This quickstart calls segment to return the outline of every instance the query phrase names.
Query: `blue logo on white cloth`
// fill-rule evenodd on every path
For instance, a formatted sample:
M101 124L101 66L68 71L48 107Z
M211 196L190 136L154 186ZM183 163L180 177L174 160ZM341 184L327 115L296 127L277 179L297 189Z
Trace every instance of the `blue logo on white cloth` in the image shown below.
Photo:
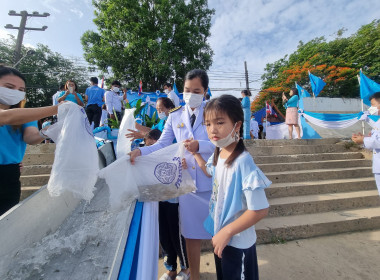
M177 167L175 163L162 162L157 165L155 169L154 174L159 181L164 184L171 184L174 180L176 176Z

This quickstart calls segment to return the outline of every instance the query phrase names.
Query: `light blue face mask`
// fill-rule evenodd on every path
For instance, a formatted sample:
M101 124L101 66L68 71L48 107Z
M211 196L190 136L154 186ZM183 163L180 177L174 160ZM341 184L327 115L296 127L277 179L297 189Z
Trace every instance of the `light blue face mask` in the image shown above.
M158 113L158 118L161 120L166 120L168 116L166 116L165 112L160 112L162 113Z

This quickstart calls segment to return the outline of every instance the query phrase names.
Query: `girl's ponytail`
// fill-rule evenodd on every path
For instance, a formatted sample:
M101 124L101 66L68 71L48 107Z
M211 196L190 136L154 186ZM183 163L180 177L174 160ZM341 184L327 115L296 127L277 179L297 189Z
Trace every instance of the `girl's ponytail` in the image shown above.
M244 144L244 142L242 138L240 138L234 150L230 156L227 159L225 163L228 166L226 167L230 167L236 158L246 150L246 148Z

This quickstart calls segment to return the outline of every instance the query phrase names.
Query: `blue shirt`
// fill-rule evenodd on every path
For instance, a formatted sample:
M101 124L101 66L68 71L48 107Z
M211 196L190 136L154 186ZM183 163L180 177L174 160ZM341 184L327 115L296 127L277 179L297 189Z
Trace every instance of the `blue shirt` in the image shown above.
M268 208L269 204L266 197L264 189L268 187L271 183L259 168L255 164L250 154L246 150L235 159L231 166L220 169L212 165L214 154L210 157L206 165L208 173L212 176L213 188L209 208L209 214L204 223L205 229L213 236L221 229L237 219L247 210L259 210ZM251 227L233 236L228 245L242 249L246 249L252 246L256 241L256 237L255 226ZM218 204L218 199L220 199L221 195L218 196L219 191L223 193L223 198ZM225 174L217 174L221 169ZM225 178L219 183L218 178ZM215 221L218 222L215 229ZM214 215L219 212L218 216ZM219 157L218 163L221 161Z
M22 162L25 152L26 148L26 144L23 139L23 135L25 128L30 127L37 127L37 121L33 121L22 125L20 130L14 130L12 126L8 125L0 126L0 165L11 164L16 164Z
M285 108L296 107L298 107L298 103L299 99L298 95L293 95L284 105Z
M105 92L105 90L101 88L96 85L95 85L86 89L85 94L88 97L87 106L90 105L95 104L99 106L100 108L103 104L103 99Z
M71 94L71 93L67 95L65 99L65 101L70 101L74 103L78 104L76 99L74 95L75 94ZM64 94L65 96L65 91L63 91L59 94L58 99L62 97ZM77 93L79 99L83 102L83 99L79 93Z

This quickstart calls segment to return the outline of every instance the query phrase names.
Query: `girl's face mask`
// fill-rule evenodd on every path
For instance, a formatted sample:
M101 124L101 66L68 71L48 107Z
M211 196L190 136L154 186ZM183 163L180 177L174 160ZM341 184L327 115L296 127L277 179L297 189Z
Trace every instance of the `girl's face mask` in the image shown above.
M235 132L236 122L231 132L226 137L215 141L215 140L210 139L211 143L213 143L216 147L223 148L224 148L235 142L239 141L239 137L238 132Z
M377 115L379 110L377 107L373 106L372 106L368 108L368 112L372 115Z
M0 103L5 105L9 105L10 106L18 104L21 101L25 99L25 92L23 91L15 90L3 87L0 87Z

